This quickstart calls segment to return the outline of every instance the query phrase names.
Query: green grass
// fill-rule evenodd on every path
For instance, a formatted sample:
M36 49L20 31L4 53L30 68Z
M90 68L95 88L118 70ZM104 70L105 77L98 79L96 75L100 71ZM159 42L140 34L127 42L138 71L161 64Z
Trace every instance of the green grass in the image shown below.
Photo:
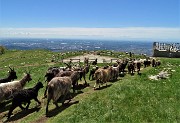
M36 105L35 101L30 101L32 102L30 106L29 113L25 114L20 114L21 110L17 107L13 112L17 118L14 122L21 122L25 123L36 122L58 122L73 123L77 122L88 123L100 123L135 122L180 122L180 75L179 77L180 69L180 59L161 58L161 66L154 68L150 67L146 68L141 71L142 75L137 75L137 73L133 76L126 74L125 77L119 77L119 80L115 82L109 82L108 87L103 89L94 91L93 89L94 81L89 81L87 74L87 79L91 86L81 90L80 89L78 95L73 98L72 102L69 106L64 107L63 108L59 102L60 109L56 109L52 102L50 103L49 107L52 117L45 117L45 112L46 100L42 100L43 95L45 88L41 89L38 98L42 101L41 109L37 112L32 109ZM8 73L5 71L9 69L5 66L9 65L14 66L18 74L18 80L22 77L23 72L27 69L31 70L33 80L27 84L26 88L31 87L40 79L46 85L44 82L44 76L46 71L49 66L57 66L62 64L55 62L51 63L52 55L59 55L56 53L44 50L31 50L29 51L9 51L4 54L0 57L0 68L2 69L0 73L0 77L4 76ZM156 81L154 79L153 81L148 79L148 75L155 75L164 69L165 67L171 74L170 79L164 79ZM4 115L8 113L8 104L5 108L7 109L1 113ZM68 53L68 56L63 57L70 57L75 54ZM0 114L0 119L4 120L7 118L3 118ZM72 103L77 101L80 103ZM23 62L26 64L19 64ZM83 53L77 53L79 55ZM79 82L83 83L84 81Z

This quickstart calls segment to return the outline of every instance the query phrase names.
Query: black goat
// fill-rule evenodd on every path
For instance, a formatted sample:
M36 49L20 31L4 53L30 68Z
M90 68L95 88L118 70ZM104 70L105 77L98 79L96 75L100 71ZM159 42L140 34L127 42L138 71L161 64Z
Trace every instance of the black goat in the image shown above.
M85 83L83 84L87 85L86 76L86 75L89 71L90 67L90 65L86 65L85 67L84 65L84 69L83 67L80 73L80 80L82 80L82 77L84 79Z
M7 77L5 78L0 79L0 83L4 83L9 82L15 79L17 79L16 73L14 69L13 67L13 69L9 67L10 69L11 70L7 72L9 73Z
M134 70L135 72L135 67L133 62L129 62L131 63L128 63L128 72L131 74L133 74Z
M92 65L97 65L97 59L96 57L95 61L92 62Z
M95 67L94 67L90 70L89 79L90 80L92 76L92 80L96 79L94 77L94 75L95 71L100 67L97 66Z
M33 99L37 102L38 102L40 106L41 102L37 99L39 89L42 88L43 88L43 86L42 82L38 82L33 88L25 89L19 91L13 94L12 96L13 100L12 98L12 104L9 110L8 116L8 120L9 119L14 109L18 106L23 110L26 109L26 110L28 109L31 102L29 102ZM28 103L26 107L25 109L22 105L22 103Z
M137 62L136 64L137 68L138 75L139 74L141 66L141 62Z
M144 62L144 68L148 67L149 65L150 67L151 61L147 60L146 60Z

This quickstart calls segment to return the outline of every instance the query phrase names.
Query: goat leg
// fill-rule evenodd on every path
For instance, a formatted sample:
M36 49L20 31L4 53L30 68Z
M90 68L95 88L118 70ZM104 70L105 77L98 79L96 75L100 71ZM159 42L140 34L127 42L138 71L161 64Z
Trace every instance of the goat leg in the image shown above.
M62 104L63 106L67 95L67 92L63 97L62 102Z
M97 82L95 82L94 87L94 91L96 88L96 86Z
M43 99L45 99L47 96L47 90L48 86L47 85L45 90Z
M13 111L17 106L13 105L12 105L9 111L8 115L8 119L9 119Z
M48 112L48 106L51 99L51 98L48 97L46 108L46 116Z
M31 102L29 100L28 103L26 107L26 109L27 111Z
M19 108L20 106L21 110L25 110L25 108L21 105L23 104L19 104Z
M37 98L37 97L33 99L37 102L38 102L38 103L40 107L41 103Z
M54 102L54 103L57 109L59 107L57 101Z

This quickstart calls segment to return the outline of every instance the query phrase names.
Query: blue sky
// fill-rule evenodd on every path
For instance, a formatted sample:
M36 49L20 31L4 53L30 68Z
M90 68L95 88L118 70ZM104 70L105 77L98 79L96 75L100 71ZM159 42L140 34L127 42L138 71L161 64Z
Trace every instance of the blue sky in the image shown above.
M123 39L139 39L162 40L166 39L173 40L179 40L180 36L177 35L180 33L180 0L0 0L0 24L1 32L0 37L43 37L43 33L46 37L73 38L106 38ZM153 32L153 29L157 34L157 35L153 33L148 35L146 34ZM141 33L145 32L145 38ZM69 34L62 33L64 30ZM99 35L93 33L97 32ZM168 37L167 35L172 35ZM110 35L107 37L106 35Z

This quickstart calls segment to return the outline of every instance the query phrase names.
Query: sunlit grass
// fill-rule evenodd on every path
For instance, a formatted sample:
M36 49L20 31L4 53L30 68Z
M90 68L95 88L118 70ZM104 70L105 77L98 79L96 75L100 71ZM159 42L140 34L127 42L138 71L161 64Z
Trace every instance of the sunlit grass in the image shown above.
M13 113L17 118L16 122L24 122L28 123L41 121L44 122L64 122L66 123L81 122L85 123L108 122L106 123L115 122L113 123L122 122L179 122L180 118L180 80L180 75L179 77L180 69L180 59L175 59L161 58L162 65L158 67L154 68L150 67L146 68L141 71L141 75L137 75L137 73L133 76L126 74L125 77L119 77L119 80L115 82L109 82L107 88L104 87L103 89L94 91L93 86L95 81L89 81L87 74L86 79L91 86L84 89L78 91L78 95L73 98L72 102L79 101L79 103L72 103L68 106L64 108L56 109L52 102L50 103L49 108L52 113L52 117L46 117L45 114L46 98L44 101L42 98L44 93L45 87L39 91L38 97L42 102L40 111L35 111L31 110L36 106L36 102L33 99L31 102L29 111L33 111L22 117L16 114L21 111L20 108L16 108ZM8 66L14 67L17 72L18 80L22 78L25 71L31 71L32 78L33 80L28 83L25 88L33 87L38 80L42 81L45 86L46 86L45 80L44 76L47 69L51 66L60 66L64 64L59 63L57 59L52 63L52 55L58 56L58 53L45 50L36 50L22 51L16 50L14 51L9 51L4 54L0 56L0 77L6 76L9 69ZM170 70L171 75L169 79L164 79L156 81L148 79L149 75L155 75L165 68ZM10 103L5 107L5 111L1 112L0 116L0 120L5 120L5 118L1 117L8 113L8 106ZM65 57L69 57L75 55L81 55L81 52L74 53L67 53ZM83 79L80 83L84 83ZM61 103L58 104L61 106Z

